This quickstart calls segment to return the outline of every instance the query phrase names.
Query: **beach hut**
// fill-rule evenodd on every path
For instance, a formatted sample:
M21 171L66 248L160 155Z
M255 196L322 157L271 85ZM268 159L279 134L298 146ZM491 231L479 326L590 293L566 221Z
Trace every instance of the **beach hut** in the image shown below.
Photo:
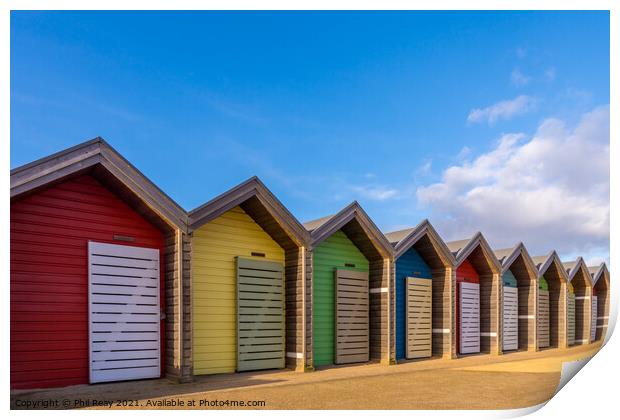
M538 271L537 331L537 346L539 350L547 348L564 348L568 345L567 328L567 306L568 300L567 274L556 252L552 251L549 255L531 257Z
M580 256L577 260L563 263L568 276L568 280L574 299L574 345L588 344L591 340L591 326L593 306L592 303L592 278L586 265L583 259ZM569 316L571 312L569 306Z
M417 227L386 233L386 237L394 247L394 265L395 323L396 360L432 357L452 358L452 330L453 292L456 260L428 220L424 220Z
M457 266L456 272L455 303L456 325L456 352L461 355L479 353L483 353L496 355L501 354L501 302L500 298L502 285L500 279L502 267L482 234L478 232L472 238L450 242L446 244L455 257Z
M536 350L536 313L538 292L537 269L522 242L513 247L494 251L496 257L502 266L502 345L504 351L519 350Z
M181 280L187 272L182 247L186 234L186 214L180 207L100 137L11 170L10 244L10 375L12 388L41 388L166 376L179 379L186 377L182 339L184 324L181 310L184 306Z
M304 371L306 365L306 337L304 304L307 300L304 278L305 254L309 236L303 227L257 177L253 177L188 213L191 239L191 332L192 372L197 375L289 367Z
M596 312L593 316L593 324L595 329L594 342L605 338L607 332L607 328L609 315L609 286L610 278L609 271L605 263L601 263L598 267L589 267L590 272L593 280L593 297L597 298Z
M394 361L393 324L393 319L390 315L393 302L390 298L390 271L393 249L388 241L356 201L334 215L303 224L311 234L310 257L310 269L306 271L306 278L312 285L312 358L314 367L376 360L386 363Z

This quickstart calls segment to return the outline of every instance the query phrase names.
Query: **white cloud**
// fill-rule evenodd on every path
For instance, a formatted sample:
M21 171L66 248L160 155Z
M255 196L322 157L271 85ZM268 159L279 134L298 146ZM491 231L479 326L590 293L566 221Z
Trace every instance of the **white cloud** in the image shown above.
M556 71L554 67L550 67L545 71L544 76L545 80L550 81L554 81L556 77Z
M360 195L360 196L371 200L382 201L393 198L397 195L399 191L394 188L378 185L364 185L362 186L355 186L351 187L352 190Z
M531 77L524 74L519 70L518 69L514 69L511 73L511 81L515 86L520 87L527 85L531 80Z
M609 106L602 106L584 115L575 127L571 128L563 121L548 119L541 123L533 137L519 133L502 135L493 150L444 170L441 182L418 188L417 197L420 203L430 207L434 216L434 221L448 240L463 237L479 230L485 234L493 246L504 247L522 240L532 253L543 254L554 248L562 255L583 255L593 259L594 253L609 252L609 177Z
M502 119L506 120L518 115L523 114L533 109L536 104L536 99L526 95L522 95L510 100L504 100L482 109L478 108L472 109L469 114L467 120L470 123L477 123L486 121L490 124L494 124L497 120Z

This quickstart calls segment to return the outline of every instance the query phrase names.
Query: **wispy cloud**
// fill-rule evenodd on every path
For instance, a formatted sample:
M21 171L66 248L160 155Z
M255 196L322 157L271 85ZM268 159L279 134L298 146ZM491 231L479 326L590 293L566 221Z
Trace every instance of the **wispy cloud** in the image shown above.
M533 136L517 133L503 135L492 150L447 169L443 172L441 181L417 189L417 199L423 205L428 206L435 215L435 220L448 240L479 230L483 231L495 246L508 246L522 239L534 253L544 253L555 248L565 256L582 255L594 259L596 253L605 258L609 251L610 191L609 164L609 106L601 106L583 115L575 125L555 119L548 119L542 122Z
M513 99L500 101L485 108L476 108L471 110L467 118L468 123L475 123L486 122L491 125L501 119L506 120L518 115L524 114L534 109L536 105L536 99L530 96L525 95L521 95Z
M514 69L511 73L511 80L512 84L518 87L522 87L527 85L531 81L531 77L524 74L518 69Z
M384 201L393 198L397 196L399 192L397 189L390 187L382 185L360 185L356 186L352 186L351 189L360 196L367 199L371 200L380 201Z
M556 77L556 70L554 67L550 67L545 71L544 75L544 79L547 81L554 81Z

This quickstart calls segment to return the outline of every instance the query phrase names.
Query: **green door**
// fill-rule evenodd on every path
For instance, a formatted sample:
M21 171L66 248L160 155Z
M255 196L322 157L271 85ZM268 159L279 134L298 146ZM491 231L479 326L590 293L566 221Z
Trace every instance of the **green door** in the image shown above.
M368 272L369 268L368 261L361 252L342 231L338 231L315 248L313 252L313 342L314 366L321 366L335 364L335 349L336 345L335 338L336 302L335 272L338 268L342 269Z

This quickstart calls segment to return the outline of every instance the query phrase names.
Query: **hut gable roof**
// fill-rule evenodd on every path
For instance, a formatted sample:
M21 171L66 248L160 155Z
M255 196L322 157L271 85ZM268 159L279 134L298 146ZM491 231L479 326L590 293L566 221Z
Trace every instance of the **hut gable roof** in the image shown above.
M183 208L174 201L127 160L101 137L93 139L11 170L10 177L11 200L15 199L64 180L75 175L93 173L98 177L107 179L121 185L167 223L185 231L187 227L187 215Z
M583 271L585 277L591 286L593 285L593 280L589 270L582 257L578 257L578 259L574 261L570 261L568 262L562 263L568 275L568 282L571 282L579 272L579 271Z
M488 243L481 232L478 232L470 238L448 242L445 244L455 257L457 265L459 265L468 258L469 255L479 246L481 247L482 251L485 255L487 260L495 271L498 273L502 273L502 267Z
M522 256L528 270L532 276L537 276L538 272L537 268L529 253L522 242L520 242L513 247L493 251L496 257L502 266L502 274L506 272L520 255Z
M384 258L389 258L393 256L393 248L387 239L359 204L356 200L336 214L305 223L304 226L310 234L310 241L312 247L316 246L329 237L335 232L344 228L352 222L356 222L357 227L356 232L344 232L351 236L358 236L363 235L370 241L374 250ZM361 244L355 243L358 247L363 248ZM370 253L367 249L365 254Z
M601 278L606 278L607 281L609 281L609 271L605 262L603 262L597 267L589 267L593 283L592 282L593 286L596 285Z
M254 176L189 212L189 228L190 232L195 230L235 207L240 206L254 218L267 218L276 222L279 227L278 232L267 232L275 236L286 236L299 246L307 246L309 242L309 235L303 226L264 184L258 177Z
M531 258L537 268L539 277L544 276L547 271L553 263L557 269L559 274L564 281L564 282L568 282L568 275L556 251L554 250L547 255L543 256L535 256Z
M429 221L427 218L415 227L387 233L385 235L394 248L395 258L399 257L406 252L423 237L427 235L440 255L440 258L448 265L452 267L456 266L456 259L450 250Z

